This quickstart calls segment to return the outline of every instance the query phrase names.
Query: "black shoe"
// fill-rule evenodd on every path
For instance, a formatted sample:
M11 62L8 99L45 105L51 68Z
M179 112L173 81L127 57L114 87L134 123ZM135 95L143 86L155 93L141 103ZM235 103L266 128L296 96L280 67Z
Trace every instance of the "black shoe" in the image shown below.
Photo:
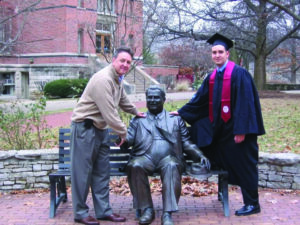
M155 213L153 208L146 208L143 213L141 217L139 219L139 224L142 225L146 225L151 224L151 223L154 219L155 217Z
M161 224L164 225L174 225L172 218L172 216L170 212L164 212L161 218Z
M235 212L235 215L238 216L243 216L250 215L258 213L260 213L261 209L260 210L260 205L258 204L254 205L245 205L240 209Z

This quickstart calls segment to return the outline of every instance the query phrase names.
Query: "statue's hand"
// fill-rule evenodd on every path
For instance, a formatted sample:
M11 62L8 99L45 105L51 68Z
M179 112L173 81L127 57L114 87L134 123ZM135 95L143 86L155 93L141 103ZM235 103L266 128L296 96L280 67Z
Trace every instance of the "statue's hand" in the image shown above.
M208 169L206 170L210 170L211 166L209 159L204 156L201 156L200 161L201 165L203 165Z

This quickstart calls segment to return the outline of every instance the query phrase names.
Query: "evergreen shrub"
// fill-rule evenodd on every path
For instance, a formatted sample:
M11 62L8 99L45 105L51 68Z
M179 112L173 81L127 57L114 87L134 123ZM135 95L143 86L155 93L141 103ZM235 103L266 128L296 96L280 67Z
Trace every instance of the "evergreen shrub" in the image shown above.
M82 93L88 81L88 79L61 79L57 80L54 80L50 82L47 83L44 89L44 91L45 95L49 98L59 98L76 97L81 96Z

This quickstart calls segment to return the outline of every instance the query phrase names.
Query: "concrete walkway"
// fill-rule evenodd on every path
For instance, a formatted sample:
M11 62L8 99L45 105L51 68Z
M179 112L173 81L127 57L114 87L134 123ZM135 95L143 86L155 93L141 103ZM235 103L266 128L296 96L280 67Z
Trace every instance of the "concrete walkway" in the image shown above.
M68 111L64 112L51 114L46 116L45 118L49 127L53 128L58 127L66 127L70 126L71 122L70 118L72 114L72 110L75 106L77 102L77 100L73 99L64 99L62 100L53 100L47 101L46 111L68 110ZM178 93L171 93L166 95L166 101L182 100L189 99L193 96L194 92L182 92ZM146 107L146 105L145 94L134 94L128 96L131 101L135 104L137 108Z
M54 111L62 109L67 109L74 108L77 102L77 100L75 99L64 99L62 100L51 100L47 101L46 111ZM193 95L196 92L177 92L175 93L167 93L166 95L166 99L167 101L178 100L190 99ZM136 103L140 102L144 102L146 101L145 96L145 94L132 94L128 96L131 102Z

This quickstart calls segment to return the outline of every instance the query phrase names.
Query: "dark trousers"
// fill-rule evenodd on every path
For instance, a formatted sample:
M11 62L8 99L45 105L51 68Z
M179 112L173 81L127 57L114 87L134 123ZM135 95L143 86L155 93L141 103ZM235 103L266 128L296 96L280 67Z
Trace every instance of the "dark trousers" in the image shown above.
M250 190L243 188L241 188L243 199L245 205L254 205L259 204L259 197L257 188L256 190Z

